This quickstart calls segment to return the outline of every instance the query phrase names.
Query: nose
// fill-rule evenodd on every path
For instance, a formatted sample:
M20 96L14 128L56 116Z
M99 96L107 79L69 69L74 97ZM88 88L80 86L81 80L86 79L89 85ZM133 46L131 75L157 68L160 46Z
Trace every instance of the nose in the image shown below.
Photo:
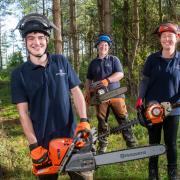
M35 44L39 45L40 44L40 40L37 38L35 38L34 41Z

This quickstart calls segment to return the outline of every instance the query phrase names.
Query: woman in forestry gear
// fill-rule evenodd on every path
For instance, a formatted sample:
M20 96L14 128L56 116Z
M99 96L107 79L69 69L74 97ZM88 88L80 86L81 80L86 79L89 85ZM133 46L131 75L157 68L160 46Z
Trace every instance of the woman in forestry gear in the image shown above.
M139 93L139 97L136 104L136 108L141 107L144 99L146 105L153 101L157 101L159 103L165 102L169 102L172 104L180 102L180 52L176 52L176 45L178 38L178 25L171 23L165 23L160 25L156 32L159 38L162 48L160 51L151 54L147 59L144 66L143 73L143 79L141 82ZM148 129L149 137L149 144L159 144L161 140L161 131L163 128L164 134L164 141L167 147L167 162L168 176L170 180L178 180L177 159L177 144L176 146L178 128L179 124L180 110L180 106L172 109L171 113L166 117L165 117L161 123L153 124L151 128ZM149 180L158 180L158 157L151 157L149 160Z
M97 48L97 57L91 61L88 67L87 77L86 84L86 101L88 105L92 95L97 94L97 90L101 88L106 88L110 91L120 87L120 81L124 76L123 68L121 63L119 59L115 56L108 54L111 47L112 43L111 37L107 34L100 34L97 39L95 43L95 48ZM117 121L120 126L128 122L128 113L126 107L124 93L123 95L119 95L106 101L99 104L95 105L96 110L96 114L98 121L98 134L103 134L109 132L108 119L110 110L111 108L114 115ZM133 147L137 145L136 139L134 136L131 128L128 128L122 131L123 137L126 143L127 147ZM99 142L98 151L100 153L104 153L107 148L108 142L106 137L102 137L104 138L99 138ZM91 86L95 81L98 85L93 89Z

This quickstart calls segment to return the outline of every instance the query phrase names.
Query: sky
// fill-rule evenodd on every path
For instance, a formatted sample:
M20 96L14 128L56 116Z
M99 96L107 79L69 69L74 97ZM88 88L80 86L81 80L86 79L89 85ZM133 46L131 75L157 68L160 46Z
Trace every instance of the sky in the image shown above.
M2 37L2 41L3 43L3 38L6 39L7 42L10 42L10 46L7 48L6 53L3 53L3 64L5 65L7 62L7 57L13 53L14 50L14 52L19 50L18 47L21 48L23 47L22 40L22 39L18 30L15 30L17 24L18 24L20 18L22 18L17 16L21 15L21 11L19 9L17 12L17 7L14 3L14 5L10 5L7 9L8 12L11 12L11 15L6 15L2 17L2 21L1 22L2 26L1 29ZM11 34L12 30L13 31L14 39L10 38Z

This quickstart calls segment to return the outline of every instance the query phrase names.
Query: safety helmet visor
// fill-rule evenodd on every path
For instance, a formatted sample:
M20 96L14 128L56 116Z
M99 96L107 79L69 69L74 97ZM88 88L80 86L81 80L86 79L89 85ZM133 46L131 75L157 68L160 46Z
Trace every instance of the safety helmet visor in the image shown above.
M25 38L27 35L28 34L32 32L40 32L48 36L50 36L51 30L52 29L47 28L49 27L45 25L39 22L39 21L34 20L32 21L26 22L26 23L21 32L22 37Z
M178 34L178 28L175 24L169 23L164 24L160 25L158 29L157 34L161 35L163 32L171 32L177 34Z
M16 28L17 30L18 28L23 38L25 38L28 33L35 32L41 32L49 36L50 36L51 30L53 28L57 29L58 31L58 28L52 23L48 20L46 16L45 16L37 13L34 13L27 15L23 18L21 19Z

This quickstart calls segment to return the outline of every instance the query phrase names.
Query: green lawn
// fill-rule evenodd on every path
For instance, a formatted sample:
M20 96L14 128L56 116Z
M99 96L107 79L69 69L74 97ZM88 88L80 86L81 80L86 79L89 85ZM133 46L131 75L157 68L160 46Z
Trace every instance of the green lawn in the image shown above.
M15 180L18 179L26 180L31 179L36 179L31 172L31 160L29 156L28 144L24 136L20 125L15 107L10 103L10 99L9 94L10 94L8 82L0 82L0 175L1 179ZM106 180L115 179L126 179L124 180L133 179L131 180L140 179L147 179L148 175L148 167L147 169L148 158L147 159L134 161L118 164L106 166L98 168L95 172L95 179L108 179ZM109 142L108 151L126 148L124 141L122 138L121 133L117 135L111 135L109 138ZM147 145L147 130L139 125L132 128L138 140L140 145ZM161 179L167 179L166 170L166 158L163 154L160 158L159 166ZM179 129L178 138L178 148L179 154L178 165L180 170L180 131ZM91 123L92 126L97 126L97 122L93 115ZM114 119L112 115L109 120L111 125L115 125L116 121ZM59 179L68 179L68 176L64 175ZM131 119L133 114L129 110L130 114ZM92 113L94 111L91 109Z

